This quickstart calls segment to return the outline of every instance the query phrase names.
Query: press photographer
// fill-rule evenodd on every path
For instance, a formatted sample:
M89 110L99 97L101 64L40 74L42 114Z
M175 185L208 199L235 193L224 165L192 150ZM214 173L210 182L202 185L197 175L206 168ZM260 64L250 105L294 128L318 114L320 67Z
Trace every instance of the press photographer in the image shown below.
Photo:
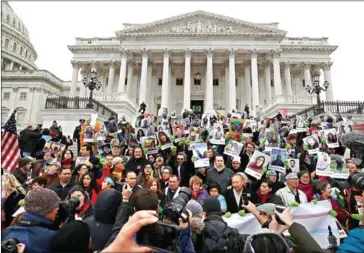
M15 238L21 243L25 244L26 248L26 252L32 253L33 252L50 252L50 242L56 231L52 229L57 216L61 200L54 191L42 188L38 188L31 191L27 194L24 200L24 206L25 212L20 222L7 228L2 234L2 241Z

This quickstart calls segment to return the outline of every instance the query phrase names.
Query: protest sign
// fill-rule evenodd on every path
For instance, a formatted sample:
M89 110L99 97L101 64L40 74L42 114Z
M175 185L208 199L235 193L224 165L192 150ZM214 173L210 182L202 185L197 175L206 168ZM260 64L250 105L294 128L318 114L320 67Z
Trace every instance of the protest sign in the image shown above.
M234 140L230 140L228 144L228 145L225 146L224 150L224 154L234 157L240 156L239 155L243 147L243 144L235 141Z
M84 164L87 160L88 162L90 157L79 157L81 156L77 157L76 161L75 162L75 167L76 167L81 164Z
M173 145L169 136L166 131L159 131L157 137L158 135L158 141L161 146L161 150L164 150L169 148L173 146Z
M158 149L156 143L156 137L154 136L148 136L146 137L142 137L142 146L147 150L146 153L147 155L151 154L155 154L158 153Z
M302 224L312 236L321 248L325 249L329 247L330 243L328 239L328 226L330 226L333 234L337 239L347 236L344 234L340 234L339 231L340 231L337 225L337 219L329 215L329 211L333 209L329 200L325 200L323 201L319 201L316 205L311 202L309 203L303 203L298 206L291 209L291 213L293 214L293 221ZM253 234L261 231L261 226L254 216L249 213L244 216L240 216L239 214L234 214L229 218L223 217L224 220L230 227L238 229L240 234ZM337 244L339 245L341 241L337 240ZM287 230L284 234L288 234Z
M209 167L209 159L207 155L207 144L205 143L194 143L190 145L193 153L194 161L194 165L196 168L201 167Z
M250 162L247 167L245 171L245 173L250 175L259 180L262 177L263 173L263 168L266 168L269 162L270 158L269 156L263 153L256 150L250 160Z
M223 127L220 125L216 125L214 130L211 131L210 136L210 142L211 144L220 145L225 145L225 140L224 136Z
M98 146L98 152L101 156L105 157L107 154L111 154L111 147L110 143L106 144L105 144Z
M198 142L200 140L201 136L201 128L198 126L191 126L190 129L189 133L190 141L193 142Z
M174 140L176 143L182 140L184 140L185 130L184 126L182 125L176 125L172 127L173 135L175 139Z
M364 133L364 125L363 123L361 124L353 124L352 127L353 132L362 133Z
M286 149L272 148L271 155L271 160L269 165L269 169L284 173L286 172L285 166L284 162L286 161L287 151Z
M235 140L239 140L241 135L243 132L243 127L244 121L243 119L239 119L233 118L231 119L230 120L230 139Z
M306 145L308 150L308 153L311 154L317 154L319 150L319 139L318 141L317 135L311 135L303 139L304 145Z
M332 128L333 129L325 130L324 131L324 132L326 140L327 146L330 148L336 148L340 146L338 141L338 137L337 134L336 129Z
M333 172L330 166L331 162L331 159L327 153L323 152L318 152L317 155L316 174L319 176L331 176Z
M288 163L287 168L290 172L297 173L299 170L299 159L287 159Z
M265 147L264 151L269 152L271 152L273 148L278 148L278 139L279 137L277 132L273 131L270 131L265 134L266 138Z

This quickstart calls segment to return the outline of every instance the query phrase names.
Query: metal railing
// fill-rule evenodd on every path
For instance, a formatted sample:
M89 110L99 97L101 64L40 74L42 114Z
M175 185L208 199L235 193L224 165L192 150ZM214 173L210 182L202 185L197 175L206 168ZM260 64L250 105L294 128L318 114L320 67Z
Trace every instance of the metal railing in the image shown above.
M295 114L302 116L309 117L311 117L316 116L324 113L343 114L363 114L364 112L364 101L322 101L320 106L316 104L305 109Z
M46 102L45 109L89 109L91 108L87 108L87 103L88 105L90 101L89 98L81 97L71 97L62 96L58 97L47 97ZM91 101L93 105L92 109L101 114L108 117L113 116L117 119L117 113L99 102L93 99Z

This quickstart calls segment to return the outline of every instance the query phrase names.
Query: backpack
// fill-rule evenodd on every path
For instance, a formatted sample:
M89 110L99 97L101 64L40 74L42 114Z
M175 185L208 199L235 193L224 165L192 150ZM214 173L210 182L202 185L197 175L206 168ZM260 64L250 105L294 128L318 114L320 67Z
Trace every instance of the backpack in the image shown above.
M228 226L224 223L224 228L222 228L222 222L219 222L220 224L210 231L206 230L206 225L203 234L204 249L203 252L206 253L230 253L243 252L246 236L240 235L237 229ZM210 226L214 226L217 225L215 220Z

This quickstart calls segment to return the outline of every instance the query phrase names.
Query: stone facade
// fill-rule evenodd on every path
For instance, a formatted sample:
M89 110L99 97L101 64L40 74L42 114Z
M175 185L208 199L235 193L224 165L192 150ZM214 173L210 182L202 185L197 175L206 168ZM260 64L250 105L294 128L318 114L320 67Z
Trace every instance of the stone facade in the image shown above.
M159 107L167 107L179 114L184 108L201 109L206 113L221 106L228 110L236 109L241 110L248 104L252 109L261 104L268 114L276 113L277 105L296 111L313 104L316 99L307 93L304 87L311 84L312 75L323 69L325 80L330 81L331 54L338 46L329 45L328 38L294 38L286 37L286 31L279 29L277 23L257 24L203 11L197 11L145 24L124 24L124 29L116 32L117 37L107 38L76 38L76 44L67 46L74 55L72 63L74 68L69 96L87 96L87 91L81 86L77 94L78 72L87 77L92 69L96 69L105 86L95 94L97 99L117 110L112 104L110 98L123 94L127 95L124 103L136 106L143 101L148 105L147 112L157 114ZM327 100L332 100L332 84L326 94ZM197 72L201 73L201 80L194 80Z

